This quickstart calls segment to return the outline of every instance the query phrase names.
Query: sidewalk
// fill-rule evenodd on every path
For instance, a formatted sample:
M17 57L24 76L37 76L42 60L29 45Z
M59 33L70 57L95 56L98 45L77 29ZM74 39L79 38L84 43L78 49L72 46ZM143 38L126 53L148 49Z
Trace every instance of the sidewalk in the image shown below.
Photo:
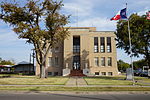
M73 87L78 86L76 87L80 86L87 87L88 86L85 80L81 77L70 77L68 81L65 86L69 87Z

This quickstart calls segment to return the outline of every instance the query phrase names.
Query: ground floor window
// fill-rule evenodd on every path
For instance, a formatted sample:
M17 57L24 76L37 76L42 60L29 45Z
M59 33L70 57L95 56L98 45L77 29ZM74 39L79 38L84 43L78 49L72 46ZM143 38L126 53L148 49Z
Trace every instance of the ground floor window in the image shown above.
M102 77L103 76L106 76L106 72L101 72Z
M95 72L95 75L99 75L99 72Z
M58 72L54 72L54 76L58 76Z
M48 72L48 76L52 76L52 72Z
M114 74L112 72L108 72L108 76L112 76Z
M48 72L48 76L58 76L60 74L57 72Z

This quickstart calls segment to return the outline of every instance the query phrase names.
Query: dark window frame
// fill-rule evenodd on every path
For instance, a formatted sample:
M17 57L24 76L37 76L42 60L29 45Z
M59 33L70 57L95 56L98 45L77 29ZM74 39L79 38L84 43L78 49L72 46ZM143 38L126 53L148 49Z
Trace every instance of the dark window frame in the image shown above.
M112 66L112 57L108 57L107 60L108 66Z
M98 37L94 37L94 53L98 53L99 52L98 41Z
M111 41L111 37L107 37L107 51L108 53L112 52Z
M105 37L100 37L100 51L101 53L105 53Z

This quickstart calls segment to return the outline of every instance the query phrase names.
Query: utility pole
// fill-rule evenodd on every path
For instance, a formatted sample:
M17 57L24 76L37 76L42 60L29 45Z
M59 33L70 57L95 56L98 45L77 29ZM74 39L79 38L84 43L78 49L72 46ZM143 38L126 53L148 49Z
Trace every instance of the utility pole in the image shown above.
M129 23L129 17L127 21L128 21L128 27L129 39L129 43L130 49L129 48L130 52L131 65L132 72L132 76L133 86L135 82L134 77L134 70L133 65L132 52L132 46L131 41L130 28L130 23L129 25L130 21ZM127 2L126 4L126 10L127 8Z
M31 58L32 56L30 52L30 54L29 63L31 63Z
M32 59L33 63L32 61L33 65L33 72L35 69L34 68L34 64L35 60L34 62L35 54L35 50L34 49L30 49L32 50Z

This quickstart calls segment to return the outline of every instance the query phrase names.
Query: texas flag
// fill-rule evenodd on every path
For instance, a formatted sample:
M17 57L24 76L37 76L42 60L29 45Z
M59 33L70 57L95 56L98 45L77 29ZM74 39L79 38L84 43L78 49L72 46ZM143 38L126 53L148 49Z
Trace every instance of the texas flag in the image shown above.
M147 13L147 19L150 20L150 11L148 12Z
M121 10L112 18L109 20L114 20L127 19L126 10L126 8L125 8Z

